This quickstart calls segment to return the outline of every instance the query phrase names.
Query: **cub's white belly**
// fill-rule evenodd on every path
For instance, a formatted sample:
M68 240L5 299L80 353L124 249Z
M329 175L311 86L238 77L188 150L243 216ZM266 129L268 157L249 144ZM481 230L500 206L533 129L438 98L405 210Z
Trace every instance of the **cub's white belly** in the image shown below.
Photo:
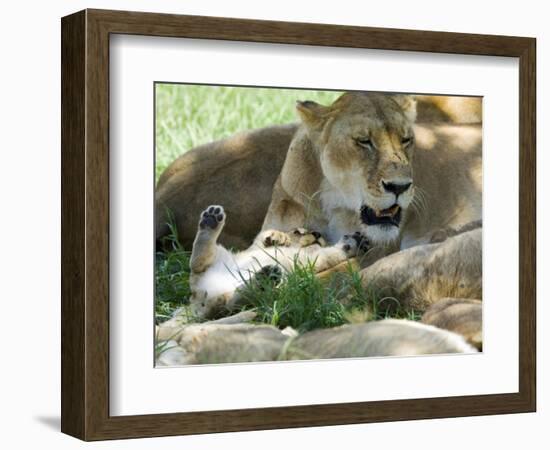
M300 248L280 248L272 247L267 249L258 247L252 248L237 254L233 254L219 245L217 249L216 261L205 271L197 282L196 287L198 290L207 292L208 297L213 297L224 294L234 292L237 288L241 287L257 272L266 266L273 265L278 265L286 269L291 268L295 258L300 252Z

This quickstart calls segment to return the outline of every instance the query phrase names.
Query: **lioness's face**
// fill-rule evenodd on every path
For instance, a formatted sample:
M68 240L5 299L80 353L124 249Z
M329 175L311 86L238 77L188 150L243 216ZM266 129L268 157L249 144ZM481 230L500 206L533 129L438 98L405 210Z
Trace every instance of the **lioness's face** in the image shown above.
M392 241L398 237L403 217L413 198L414 190L411 162L414 148L414 101L408 97L369 93L350 93L342 96L329 108L307 102L298 106L307 106L309 111L304 118L304 111L300 111L310 129L309 134L319 153L321 167L328 184L322 188L330 193L323 202L335 203L329 207L345 207L356 211L362 230L372 242ZM311 110L314 115L308 115Z

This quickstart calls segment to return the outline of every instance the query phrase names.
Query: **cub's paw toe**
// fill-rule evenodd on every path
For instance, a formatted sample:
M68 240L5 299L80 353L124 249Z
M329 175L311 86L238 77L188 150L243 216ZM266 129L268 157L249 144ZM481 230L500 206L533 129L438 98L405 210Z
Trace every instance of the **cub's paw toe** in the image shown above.
M280 246L285 247L291 245L291 239L286 233L275 230L265 232L267 233L263 237L262 242L265 248L266 247Z
M224 223L226 216L225 212L222 206L216 205L210 205L206 210L202 212L199 223L199 227L202 229L208 228L213 230L217 229L220 225Z

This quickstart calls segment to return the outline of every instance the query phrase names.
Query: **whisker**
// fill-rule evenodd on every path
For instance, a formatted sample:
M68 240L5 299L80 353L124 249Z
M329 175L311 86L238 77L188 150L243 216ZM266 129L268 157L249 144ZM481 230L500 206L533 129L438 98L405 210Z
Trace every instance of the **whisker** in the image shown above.
M415 187L415 194L411 203L415 209L415 210L420 217L424 216L428 209L428 204L425 192L424 190L418 187Z

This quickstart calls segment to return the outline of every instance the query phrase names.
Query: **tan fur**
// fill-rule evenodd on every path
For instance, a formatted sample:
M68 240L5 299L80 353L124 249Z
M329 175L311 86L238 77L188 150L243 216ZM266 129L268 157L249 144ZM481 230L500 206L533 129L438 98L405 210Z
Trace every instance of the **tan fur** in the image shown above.
M463 336L471 345L475 346L478 350L482 350L482 305L481 301L473 299L455 298L443 298L432 305L422 316L422 322L431 325L457 333Z
M417 123L427 123L431 124L444 122L458 124L477 124L482 122L482 97L477 97L416 95L417 105Z
M180 241L185 248L190 248L195 236L197 215L209 204L222 204L228 213L235 218L225 229L221 242L227 246L243 249L248 247L259 231L270 201L273 185L279 173L285 158L289 143L297 127L291 124L240 133L229 138L200 146L185 153L173 162L162 174L157 185L155 196L155 231L157 240L169 234L167 209L174 215Z
M185 248L190 248L195 236L197 216L208 204L223 204L233 219L220 238L221 244L240 249L248 248L261 228L272 198L273 187L282 168L290 144L298 128L297 123L283 126L276 126L240 133L230 138L203 145L185 153L172 163L160 177L155 198L156 238L160 239L168 233L166 207L174 214L180 240ZM480 191L472 193L471 181L481 182L480 125L454 126L453 123L474 122L467 117L468 103L475 103L481 119L481 100L464 97L453 97L453 102L440 100L448 97L425 96L417 100L417 122L423 125L415 127L416 147L413 164L416 192L414 203L422 216L427 208L433 213L443 206L445 214L450 213L451 222L456 222L459 217L454 210L469 204L479 211L481 199ZM298 222L315 209L310 201L304 211L303 199L274 194L279 198L277 209L278 214L288 216L290 221ZM302 155L304 161L294 178L304 177L306 186L320 184L319 170L315 170L315 157L306 151ZM413 223L410 228L415 239L431 224ZM439 216L434 221L433 230L448 227ZM343 222L350 222L347 214L344 210L341 214ZM466 218L464 222L470 222L474 218ZM436 113L439 106L445 109ZM316 187L308 187L309 192Z
M389 319L359 324L347 325L327 329L311 331L295 339L285 352L284 359L307 359L348 358L370 356L405 356L450 353L475 353L476 349L466 343L462 337L457 334L413 321Z
M222 323L216 321L199 324L185 325L175 328L163 324L159 329L157 343L162 343L166 349L159 354L156 359L157 365L179 365L294 360L361 357L404 356L450 353L475 353L476 349L465 342L462 336L442 329L412 321L387 319L363 324L347 325L329 329L316 330L299 335L267 325L255 325L244 323Z
M482 299L482 229L478 228L449 238L441 243L419 245L393 254L383 258L361 271L362 283L367 287L374 287L386 297L388 306L392 306L397 298L402 308L424 311L442 298L448 297ZM381 304L382 309L386 305Z

